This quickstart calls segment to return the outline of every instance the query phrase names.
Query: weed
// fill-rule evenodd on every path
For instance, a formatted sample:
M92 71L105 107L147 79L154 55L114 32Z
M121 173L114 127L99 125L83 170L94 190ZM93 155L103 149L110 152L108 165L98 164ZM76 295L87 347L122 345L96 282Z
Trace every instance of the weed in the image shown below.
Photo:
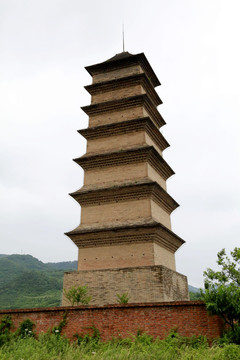
M10 341L11 335L10 330L12 326L12 321L10 316L6 315L1 319L0 328L0 347L9 341Z
M68 313L66 310L63 315L63 318L58 325L53 327L52 332L52 333L56 335L60 335L62 333L62 329L66 326L67 322L67 319Z
M35 336L35 332L33 331L33 327L35 326L34 322L33 322L29 319L27 319L20 323L19 327L16 333L16 335L22 337L20 338L33 337Z
M124 294L119 294L115 295L117 296L117 302L120 304L127 304L129 302L129 298L128 293L122 293Z
M90 326L86 327L87 330L90 330L91 333L83 334L75 334L74 336L77 340L77 344L79 345L91 343L94 344L98 343L100 340L100 333L99 329L96 328L95 325Z
M88 296L88 288L85 284L85 286L77 286L73 285L68 291L65 289L64 290L64 295L68 300L71 304L72 306L81 304L86 305L91 301L91 296Z

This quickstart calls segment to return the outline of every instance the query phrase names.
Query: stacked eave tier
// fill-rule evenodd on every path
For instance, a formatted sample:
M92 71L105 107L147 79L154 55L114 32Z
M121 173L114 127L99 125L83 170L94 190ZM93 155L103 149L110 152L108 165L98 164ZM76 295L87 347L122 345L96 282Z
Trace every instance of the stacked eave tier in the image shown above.
M151 118L154 124L159 128L165 124L164 120L147 94L142 94L134 96L126 97L109 101L97 103L82 107L82 109L89 117L89 127L90 127L129 120L129 121L147 116Z
M157 77L147 59L143 53L133 55L127 52L123 52L116 55L108 60L104 62L89 66L85 67L85 68L93 78L94 78L95 82L101 82L104 78L104 74L110 71L114 79L117 70L119 78L119 69L125 69L124 78L128 73L132 73L133 68L135 74L139 71L146 74L152 85L154 87L161 85ZM129 72L128 69L132 70Z
M89 127L94 127L107 124L125 121L130 121L137 118L150 117L155 126L159 128L166 124L156 107L162 102L154 88L160 84L160 83L147 60L144 54L132 55L128 53L121 53L106 62L94 65L86 68L93 77L93 83L84 88L91 94L91 105L82 107L82 109L89 117Z
M66 233L79 248L153 241L173 253L185 242L171 231L170 214L178 205L166 191L166 180L175 173L162 157L162 151L170 146L158 129L166 123L157 109L162 102L154 88L160 84L144 54L132 55L128 53L121 53L103 63L87 67L87 71L93 76L93 84L85 87L91 95L91 105L82 107L83 111L89 116L89 128L78 131L87 139L87 153L79 158L73 160L84 169L84 187L70 195L82 206L81 219L81 224L73 231Z
M101 102L102 94L105 93L105 97L111 98L115 100L118 99L125 98L137 92L148 94L152 101L155 106L162 104L162 101L153 87L151 82L145 73L141 73L132 75L124 77L116 78L111 80L90 84L92 85L85 86L85 88L92 96L92 103Z
M166 139L162 135L149 117L144 117L131 120L132 121L125 121L83 129L78 131L87 141L87 154L98 154L102 152L108 152L114 150L122 150L139 146L148 145L152 145L159 152L160 156L164 150L170 146Z
M178 205L170 195L155 182L147 180L132 183L130 182L108 187L99 186L98 188L85 186L74 193L70 194L82 207L82 215L84 216L82 223L73 231L66 233L79 248L90 247L95 247L105 245L117 245L129 243L154 242L173 253L185 242L182 239L172 232L169 226L165 226L158 218L159 215L165 214L166 219L172 211L176 209ZM88 223L85 218L90 218L93 213L96 221ZM106 210L109 205L112 213ZM151 203L156 205L151 209ZM121 216L121 209L125 211ZM134 214L131 220L131 213ZM117 215L120 219L115 219Z
M82 107L82 109L89 117L89 128L84 130L79 131L88 141L87 154L106 152L115 149L108 144L116 141L118 145L118 149L123 149L145 145L153 145L160 154L169 145L162 135L160 134L158 129L166 123L158 111L157 106L163 103L153 87L160 85L160 83L143 53L135 55L123 52L102 63L90 66L85 69L93 76L93 84L85 87L91 95L91 105ZM129 137L134 133L135 140ZM147 133L143 138L143 130ZM104 144L104 137L107 139Z
M85 171L85 176L88 171L95 169L101 170L107 168L118 167L122 165L134 165L140 163L150 165L161 178L164 182L175 173L155 148L154 146L144 145L127 149L123 149L115 151L110 151L102 152L98 154L89 154L87 153L79 158L74 159L75 162L82 167ZM100 183L108 182L103 179ZM116 178L116 182L122 181L119 179L118 181ZM139 177L136 173L135 178ZM125 180L131 180L126 178ZM147 177L147 175L142 177Z

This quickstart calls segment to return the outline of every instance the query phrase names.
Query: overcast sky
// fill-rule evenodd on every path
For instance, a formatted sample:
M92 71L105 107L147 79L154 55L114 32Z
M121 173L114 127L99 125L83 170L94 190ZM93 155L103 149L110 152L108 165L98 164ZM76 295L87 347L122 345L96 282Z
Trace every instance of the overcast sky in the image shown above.
M164 157L176 173L168 182L168 191L181 206L172 215L172 229L187 242L176 254L177 270L187 276L191 285L202 286L204 269L215 266L217 252L224 247L230 250L240 245L240 90L240 56L239 43L240 27L239 16L240 4L238 0L87 0L0 0L0 204L0 253L5 254L19 253L32 255L45 262L77 260L77 247L63 234L78 226L80 219L80 207L67 194L80 188L83 181L83 170L71 160L85 153L86 143L76 130L88 126L88 118L79 108L90 103L90 96L82 87L91 83L91 77L83 67L104 61L122 51L122 20L125 24L125 49L133 54L144 52L162 84L157 90L164 103L158 108L167 123L161 130L171 146L164 153Z

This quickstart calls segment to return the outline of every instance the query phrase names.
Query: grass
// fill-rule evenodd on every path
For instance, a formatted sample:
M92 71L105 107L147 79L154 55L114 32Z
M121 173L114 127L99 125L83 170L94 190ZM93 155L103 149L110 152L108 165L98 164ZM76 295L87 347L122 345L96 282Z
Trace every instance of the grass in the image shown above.
M22 338L18 337L14 337L8 342L0 348L0 360L86 360L90 359L101 360L124 360L128 359L135 360L190 360L206 360L210 359L223 360L235 360L240 359L240 346L234 344L219 346L217 345L210 347L204 337L183 338L175 333L170 334L165 340L154 340L149 336L145 334L125 339L114 339L108 342L102 342L97 339L86 337L77 342L71 342L63 336L51 334L50 332L46 334L40 334L38 338L30 337Z

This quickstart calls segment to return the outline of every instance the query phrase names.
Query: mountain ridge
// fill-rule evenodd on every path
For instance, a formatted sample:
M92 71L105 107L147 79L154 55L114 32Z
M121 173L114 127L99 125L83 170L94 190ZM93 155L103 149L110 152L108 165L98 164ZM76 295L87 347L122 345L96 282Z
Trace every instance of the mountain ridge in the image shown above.
M32 308L37 307L61 306L61 302L63 285L63 276L65 271L72 271L77 270L77 261L72 261L52 262L44 263L31 255L26 255L14 254L10 255L0 254L0 309ZM190 285L189 284L190 297L195 300L199 298L199 289Z
M0 254L0 309L9 309L33 307L39 307L58 306L61 304L61 300L63 284L63 279L64 271L68 270L69 271L77 269L77 261L69 261L57 263L44 263L31 255L22 255L16 254L10 255Z

